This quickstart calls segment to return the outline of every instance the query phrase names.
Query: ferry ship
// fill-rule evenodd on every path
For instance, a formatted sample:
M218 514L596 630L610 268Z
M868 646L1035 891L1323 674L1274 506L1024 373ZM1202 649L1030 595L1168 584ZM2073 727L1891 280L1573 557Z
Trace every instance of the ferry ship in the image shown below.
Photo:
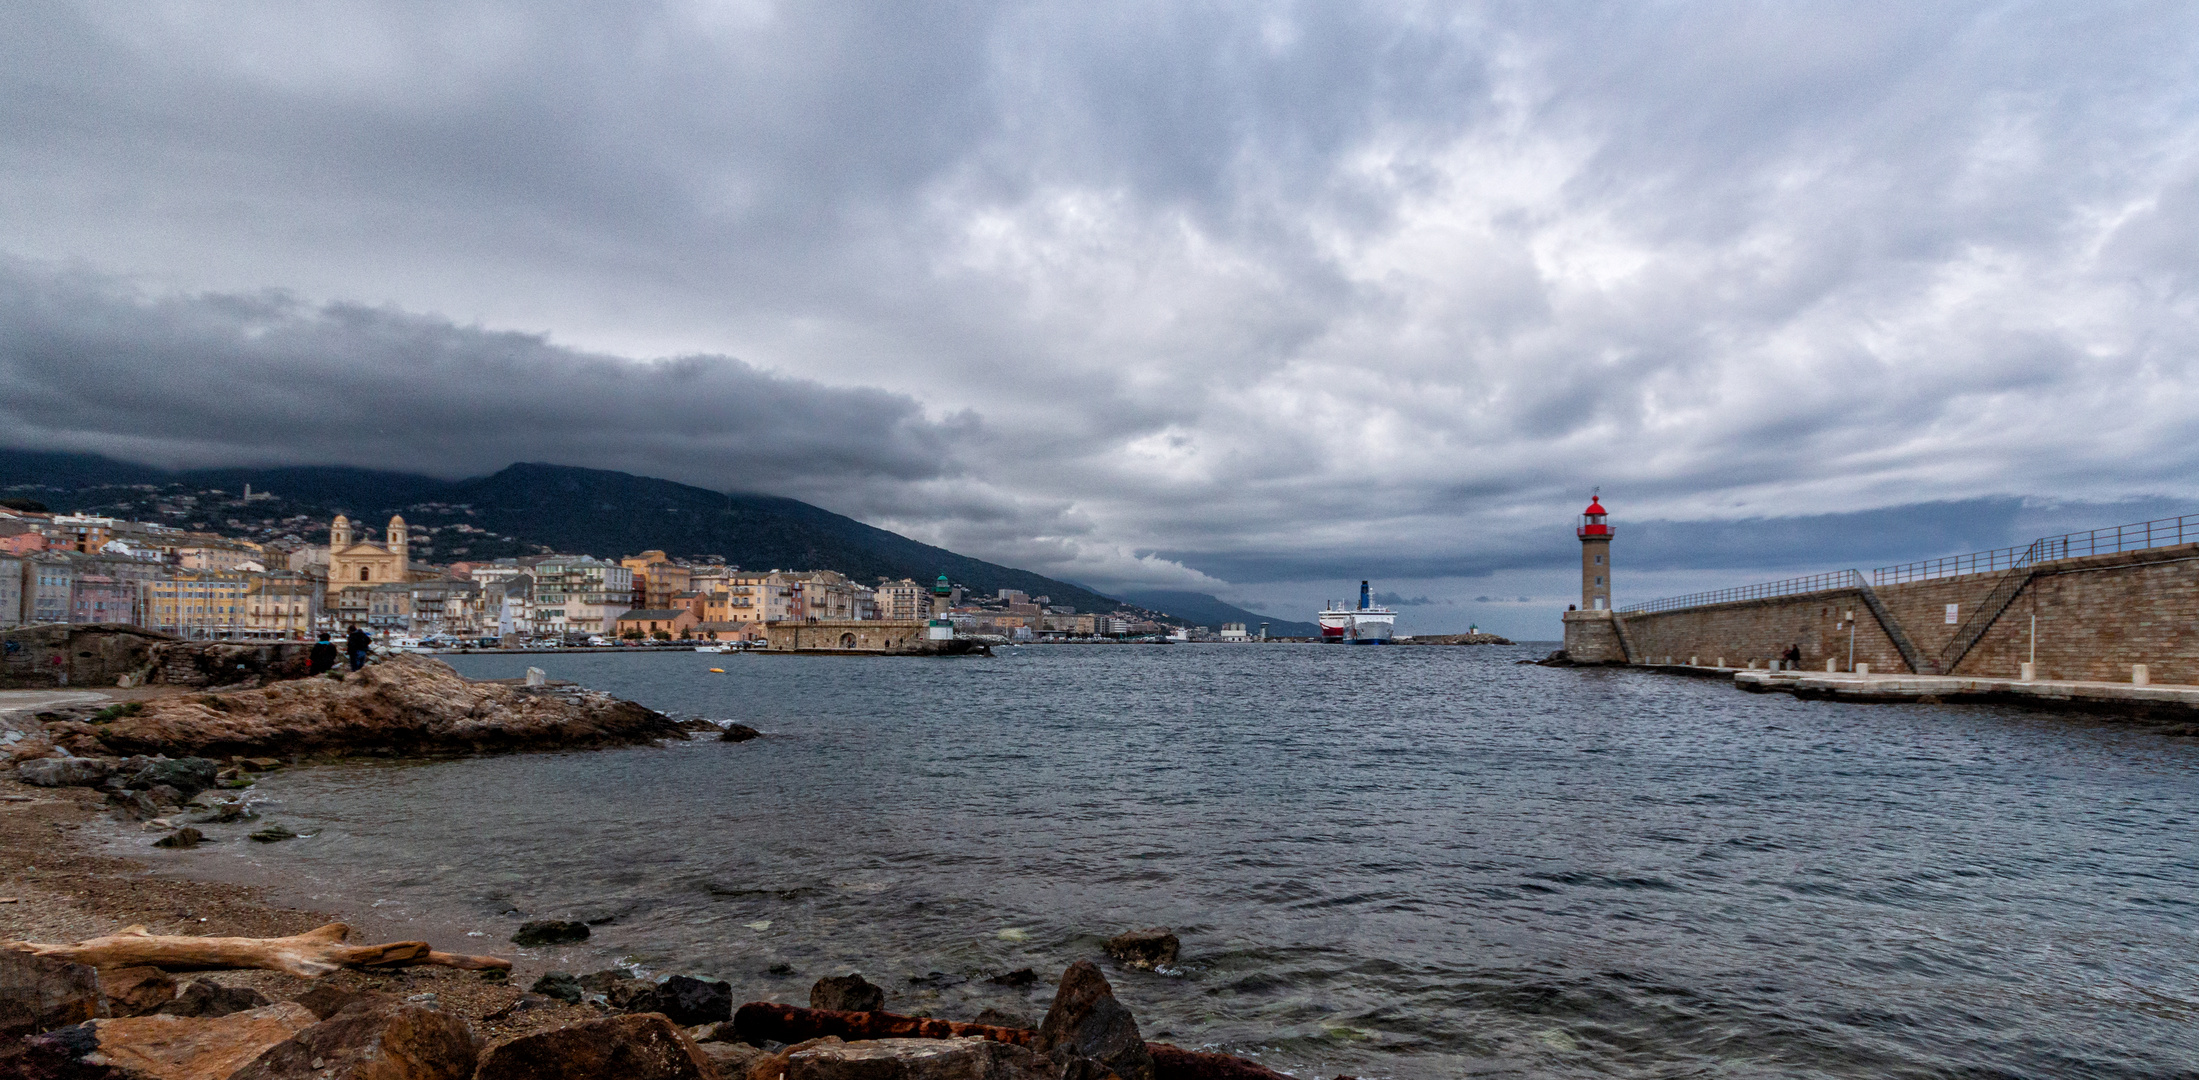
M1390 608L1372 605L1370 597L1370 582L1362 580L1358 608L1346 608L1333 601L1318 615L1321 638L1324 643L1367 644L1386 644L1392 640L1396 613Z

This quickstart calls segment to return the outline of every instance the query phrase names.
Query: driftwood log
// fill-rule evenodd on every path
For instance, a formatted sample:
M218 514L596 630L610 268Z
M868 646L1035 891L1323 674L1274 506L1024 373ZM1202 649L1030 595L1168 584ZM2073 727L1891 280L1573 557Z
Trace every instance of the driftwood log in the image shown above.
M302 934L278 938L199 937L153 935L143 926L131 926L115 934L70 944L9 943L4 947L106 969L148 965L171 971L256 968L280 971L312 979L346 967L368 968L430 965L472 970L510 970L512 962L498 958L436 952L425 942L396 942L373 945L346 945L351 928L338 922Z
M751 1002L740 1007L733 1019L734 1038L754 1044L770 1041L792 1044L833 1035L845 1041L897 1038L947 1038L975 1036L1021 1046L1033 1045L1037 1031L905 1016L884 1012L850 1012L809 1009L770 1002ZM1249 1060L1225 1054L1185 1050L1167 1043L1146 1043L1154 1059L1154 1080L1285 1080L1289 1078Z

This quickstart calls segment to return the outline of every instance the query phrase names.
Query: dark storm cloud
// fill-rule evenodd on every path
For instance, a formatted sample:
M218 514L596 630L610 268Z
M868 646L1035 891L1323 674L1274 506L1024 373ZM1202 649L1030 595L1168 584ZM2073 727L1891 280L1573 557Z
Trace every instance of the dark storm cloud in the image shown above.
M0 6L0 240L17 256L127 276L144 294L93 285L79 308L44 312L42 353L3 343L41 407L11 407L5 437L126 453L488 468L522 456L655 472L718 487L770 487L959 549L1102 585L1471 577L1566 564L1585 489L1605 485L1642 569L1820 567L2016 542L2040 507L2199 498L2199 320L2199 10L2186 5L1838 4L871 4L696 0L656 5L339 3L307 6L36 4ZM328 415L325 397L252 395L146 419L138 383L169 394L181 359L254 386L337 381L379 405L379 384L341 382L350 356L367 356L464 403L386 433ZM116 425L94 418L90 385L114 386ZM457 422L507 392L501 421ZM734 354L751 364L635 357ZM98 377L56 376L58 355ZM272 285L308 299L250 300Z
M174 466L250 463L352 463L452 477L490 472L514 461L539 460L591 465L688 480L739 478L755 490L842 488L937 479L948 469L951 427L927 421L909 398L869 389L842 389L763 373L728 357L691 356L639 363L556 347L539 336L458 326L442 319L347 305L312 306L285 294L142 297L102 278L0 263L0 425L15 445L103 452Z

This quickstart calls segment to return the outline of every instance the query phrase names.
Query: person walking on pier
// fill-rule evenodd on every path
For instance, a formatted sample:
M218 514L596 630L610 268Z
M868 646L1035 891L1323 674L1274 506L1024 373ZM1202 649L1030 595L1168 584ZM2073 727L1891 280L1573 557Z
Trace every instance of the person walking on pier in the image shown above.
M1802 653L1798 644L1792 644L1783 656L1788 670L1799 670L1802 658Z

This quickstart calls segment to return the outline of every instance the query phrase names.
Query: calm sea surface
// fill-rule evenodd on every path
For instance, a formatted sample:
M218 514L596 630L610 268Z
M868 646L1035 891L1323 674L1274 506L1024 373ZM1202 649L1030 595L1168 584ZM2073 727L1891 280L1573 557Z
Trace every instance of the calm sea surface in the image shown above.
M617 961L732 980L739 998L802 1001L813 978L857 969L889 991L889 1008L966 1019L987 1005L1037 1018L1060 969L1122 929L1167 924L1184 938L1180 973L1109 972L1149 1038L1240 1052L1303 1076L1505 1076L2170 1077L2199 1071L2199 745L2088 720L1988 708L1811 703L1650 673L1514 666L1533 648L1053 647L953 660L594 654L453 658L468 676L515 676L530 664L677 715L736 719L771 733L760 741L293 771L261 783L267 815L315 836L272 846L234 842L164 857L193 872L257 879L476 951L498 950L523 916L609 919L582 948L530 951L522 968L591 970ZM1028 992L989 985L984 977L1028 965L1049 979Z

